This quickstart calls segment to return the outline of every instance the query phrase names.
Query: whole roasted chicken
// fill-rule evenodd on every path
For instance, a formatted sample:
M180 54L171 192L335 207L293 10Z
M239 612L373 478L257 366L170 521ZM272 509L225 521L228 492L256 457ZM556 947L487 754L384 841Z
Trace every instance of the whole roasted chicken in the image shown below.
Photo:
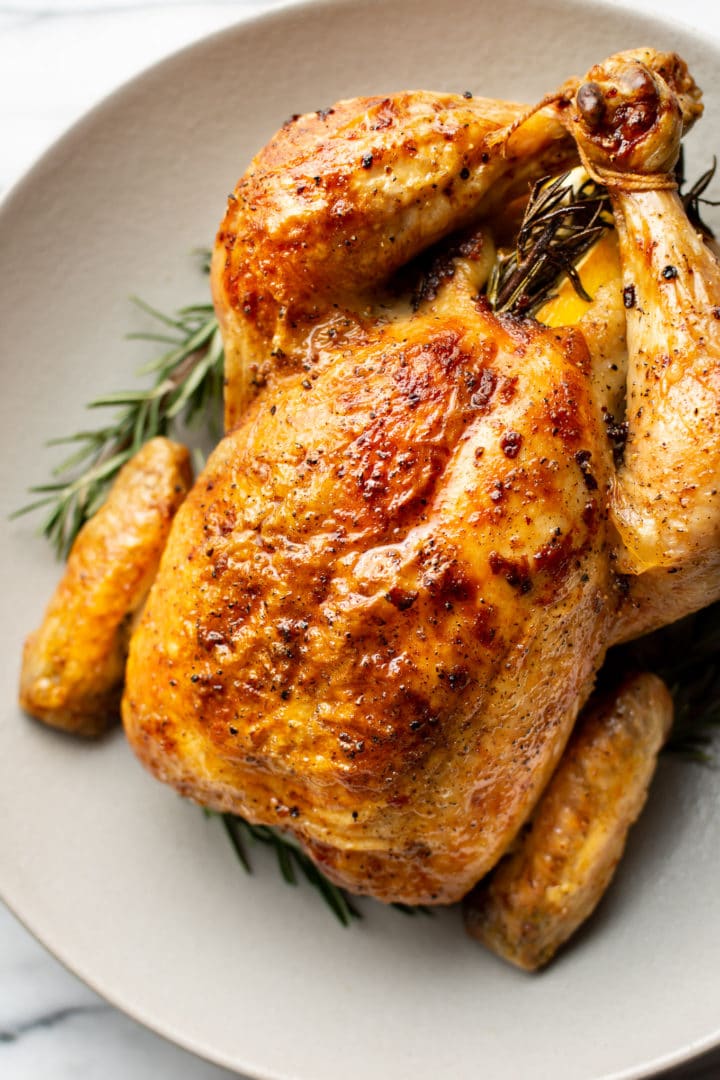
M422 92L345 101L316 114L292 118L258 155L232 195L215 246L211 284L226 347L226 434L174 518L155 582L131 638L122 712L127 736L151 772L203 805L290 830L331 879L356 892L403 903L450 903L465 897L470 931L522 966L541 965L596 904L621 854L627 829L638 813L673 712L668 692L657 677L636 674L583 710L608 647L678 618L720 597L720 444L720 271L715 256L687 219L673 176L682 134L700 113L699 92L679 57L646 49L617 55L549 96L540 108ZM578 165L611 195L619 252L594 300L566 322L496 312L483 292L501 239L534 180ZM23 704L53 722L86 729L87 699L62 703L64 720L40 700L51 684L61 697L65 668L44 627L27 646Z

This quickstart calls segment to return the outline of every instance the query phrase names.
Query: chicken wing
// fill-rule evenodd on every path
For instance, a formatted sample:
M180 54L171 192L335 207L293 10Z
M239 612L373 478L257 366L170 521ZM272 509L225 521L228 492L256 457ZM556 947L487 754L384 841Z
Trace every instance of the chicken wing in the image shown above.
M26 640L21 674L20 703L27 712L50 725L82 735L97 735L118 718L128 644L134 618L141 608L157 570L175 513L192 483L189 455L185 448L162 437L149 442L122 469L104 505L82 529L74 545L63 576L48 607L41 627Z
M628 679L618 690L597 703L582 717L527 829L489 878L470 893L463 904L468 931L498 954L522 968L532 971L546 964L594 909L606 890L624 850L629 829L642 810L660 749L672 724L673 701L661 680L649 674Z

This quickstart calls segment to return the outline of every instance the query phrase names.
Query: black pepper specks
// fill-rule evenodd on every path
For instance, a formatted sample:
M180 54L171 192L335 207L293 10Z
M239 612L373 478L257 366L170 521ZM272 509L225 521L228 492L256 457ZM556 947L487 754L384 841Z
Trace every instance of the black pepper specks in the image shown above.
M389 602L401 612L408 610L416 602L418 595L417 590L407 590L395 585L384 597Z
M630 284L623 289L623 304L626 309L633 309L636 305L636 293L634 284Z
M361 164L364 169L371 169L374 160L372 152L368 152L362 155Z
M463 93L462 95L464 99L471 100L473 96L473 95L472 91L466 89Z
M608 437L612 447L615 467L619 467L622 463L624 459L624 450L628 435L628 426L627 422L617 422L612 414L606 413L604 416Z
M523 439L521 434L515 431L508 431L502 436L500 444L504 454L511 459L516 458L521 448Z
M460 178L463 180L467 180L470 175L470 170L466 167L462 167L460 174Z
M356 740L348 733L344 732L340 732L338 736L338 741L342 752L352 759L358 754L364 753L365 748L365 744L364 740Z
M672 280L678 278L678 271L676 267L672 265L668 265L664 267L662 273L662 277L666 280Z
M582 473L586 488L589 490L596 490L598 485L597 481L592 473L590 462L592 455L589 450L579 450L574 456L577 463Z

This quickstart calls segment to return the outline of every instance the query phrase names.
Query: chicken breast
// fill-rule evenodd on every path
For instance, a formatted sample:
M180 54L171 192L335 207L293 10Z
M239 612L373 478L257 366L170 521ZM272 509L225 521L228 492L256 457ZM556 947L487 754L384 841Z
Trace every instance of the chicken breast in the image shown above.
M158 776L205 805L238 813L256 822L288 826L334 881L390 902L449 902L460 898L495 863L528 815L554 769L597 668L620 595L614 588L603 499L611 481L611 450L592 400L588 352L580 335L494 315L478 295L471 260L458 258L444 284L413 313L369 330L352 325L343 334L315 335L308 372L291 373L258 396L241 423L221 442L177 518L155 584L131 646L123 711L127 734L139 758Z

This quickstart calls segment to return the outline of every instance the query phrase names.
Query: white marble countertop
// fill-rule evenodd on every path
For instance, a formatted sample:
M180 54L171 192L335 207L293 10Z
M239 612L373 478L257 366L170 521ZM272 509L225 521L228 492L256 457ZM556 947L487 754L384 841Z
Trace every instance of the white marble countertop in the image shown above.
M154 61L197 38L235 22L246 14L281 6L284 0L217 0L205 3L174 0L16 0L0 4L0 129L3 138L0 159L0 196L17 180L48 145L97 100ZM113 1009L72 976L40 946L0 904L0 1076L5 1080L153 1080L218 1080L232 1075L172 1046ZM715 0L684 0L681 10L674 0L633 0L633 8L664 13L720 37L720 11ZM709 1080L720 1076L720 1053L671 1075L677 1080Z

